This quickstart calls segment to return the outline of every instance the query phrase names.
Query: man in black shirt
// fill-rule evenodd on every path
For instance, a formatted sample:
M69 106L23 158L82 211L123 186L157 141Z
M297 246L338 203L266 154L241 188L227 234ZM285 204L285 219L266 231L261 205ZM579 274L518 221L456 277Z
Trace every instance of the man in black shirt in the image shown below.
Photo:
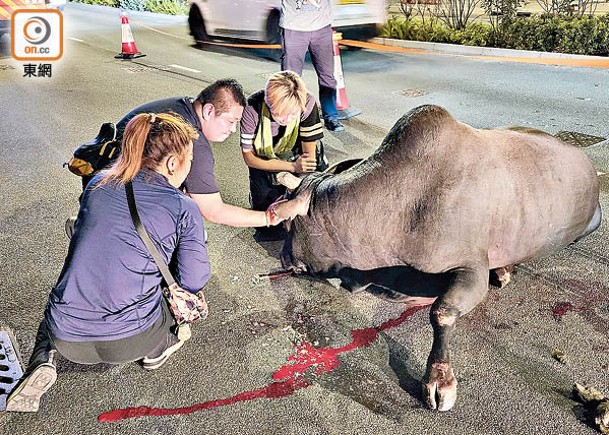
M193 160L191 170L184 183L185 190L197 204L204 218L211 222L238 227L259 227L279 224L273 213L250 210L224 203L218 189L214 172L214 157L209 142L221 142L235 132L247 103L242 87L235 79L223 79L215 82L204 89L196 98L178 97L154 101L135 108L117 123L117 140L121 140L124 129L131 118L140 113L154 113L173 112L179 115L197 130L199 137L193 143ZM66 222L66 232L69 226Z

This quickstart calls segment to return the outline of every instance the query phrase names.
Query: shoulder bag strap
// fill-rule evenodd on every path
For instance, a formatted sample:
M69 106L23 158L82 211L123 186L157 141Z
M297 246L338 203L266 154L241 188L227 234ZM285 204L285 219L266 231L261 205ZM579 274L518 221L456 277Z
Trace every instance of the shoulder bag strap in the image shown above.
M133 186L131 182L127 182L125 186L130 213L134 224L137 231L142 240L152 256L164 279L168 287L170 287L176 283L167 265L161 256L159 252L150 238L149 235L141 222L137 209L133 190Z

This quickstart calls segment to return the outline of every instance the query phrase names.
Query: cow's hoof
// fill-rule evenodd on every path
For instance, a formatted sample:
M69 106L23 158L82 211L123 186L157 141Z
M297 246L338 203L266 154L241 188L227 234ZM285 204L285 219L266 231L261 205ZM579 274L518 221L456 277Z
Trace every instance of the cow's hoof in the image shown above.
M422 390L423 400L430 409L436 409L440 411L449 411L455 405L457 394L457 382L449 363L434 363L426 375L423 381Z

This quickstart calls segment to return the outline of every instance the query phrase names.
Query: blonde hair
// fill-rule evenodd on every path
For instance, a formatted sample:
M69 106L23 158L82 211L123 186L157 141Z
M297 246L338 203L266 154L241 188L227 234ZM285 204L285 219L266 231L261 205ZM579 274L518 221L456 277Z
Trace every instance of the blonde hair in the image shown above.
M265 101L272 111L276 113L287 114L298 108L302 112L306 111L307 90L306 85L299 75L291 71L280 71L272 75L268 80L265 89Z
M120 155L112 167L104 172L100 185L110 182L126 183L132 180L142 168L155 170L167 156L175 156L182 161L187 157L187 151L191 142L197 138L198 134L194 128L175 113L163 113L159 114L145 113L134 116L128 123L123 134L121 151Z

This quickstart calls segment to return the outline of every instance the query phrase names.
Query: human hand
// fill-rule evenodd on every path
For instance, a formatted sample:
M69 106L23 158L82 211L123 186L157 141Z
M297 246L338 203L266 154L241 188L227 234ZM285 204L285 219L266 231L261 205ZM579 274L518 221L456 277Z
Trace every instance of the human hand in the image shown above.
M277 206L288 201L286 199L282 199L275 202L271 204L265 212L266 226L273 226L277 225L286 219L286 217L280 215L277 210Z
M317 165L315 159L309 157L309 153L304 153L299 156L297 160L293 162L294 169L293 172L298 173L311 172L315 171Z

